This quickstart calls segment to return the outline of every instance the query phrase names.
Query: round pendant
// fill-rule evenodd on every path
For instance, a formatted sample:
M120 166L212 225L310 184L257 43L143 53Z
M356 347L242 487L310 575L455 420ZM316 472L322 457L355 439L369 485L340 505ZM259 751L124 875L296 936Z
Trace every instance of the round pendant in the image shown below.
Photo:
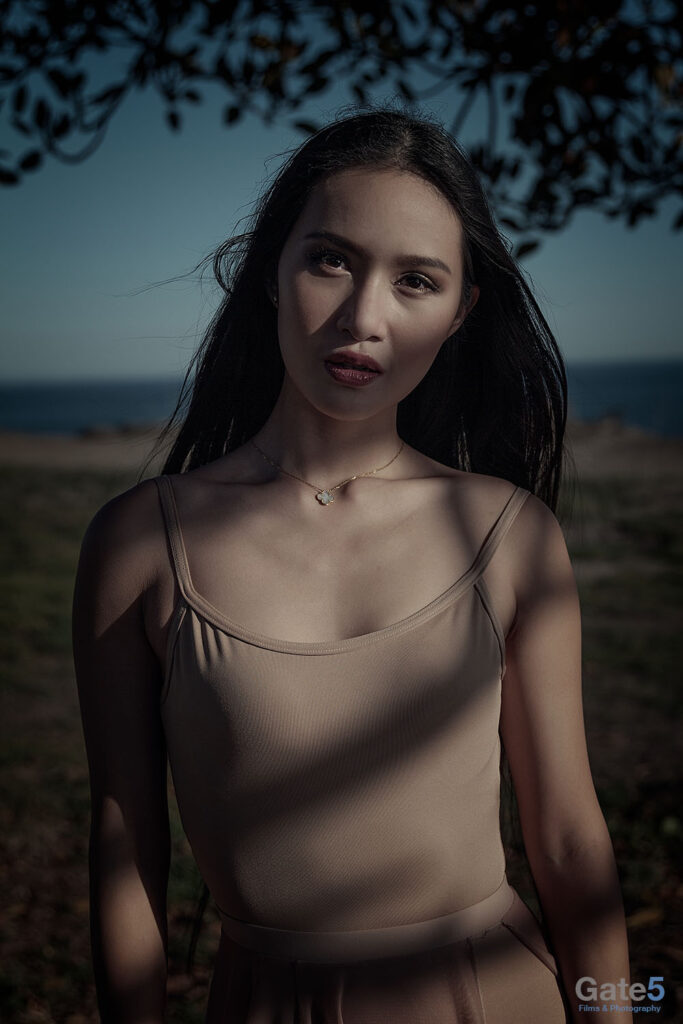
M328 490L324 490L317 493L316 497L320 504L325 506L334 501L332 494Z

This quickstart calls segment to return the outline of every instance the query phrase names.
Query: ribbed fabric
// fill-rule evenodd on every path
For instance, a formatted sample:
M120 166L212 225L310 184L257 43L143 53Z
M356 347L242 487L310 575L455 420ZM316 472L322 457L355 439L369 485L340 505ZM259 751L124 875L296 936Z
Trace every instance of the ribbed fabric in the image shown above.
M565 1021L565 1015L554 963L535 920L507 884L499 823L499 721L505 640L481 576L529 493L515 487L469 569L435 600L392 626L335 642L294 642L262 636L230 620L194 589L170 477L158 477L159 491L180 598L171 622L161 711L182 822L201 872L221 912L224 928L207 1021L268 1024L288 1020L449 1024ZM518 990L518 1000L503 992L506 1017L486 1016L486 1001L496 1006L505 965L515 962L508 986Z

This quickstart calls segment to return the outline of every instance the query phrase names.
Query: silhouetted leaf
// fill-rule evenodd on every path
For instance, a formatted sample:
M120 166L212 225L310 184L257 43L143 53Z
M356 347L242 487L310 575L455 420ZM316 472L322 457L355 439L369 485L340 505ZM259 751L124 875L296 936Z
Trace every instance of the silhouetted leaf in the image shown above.
M223 80L227 85L234 85L234 75L226 62L223 55L221 55L216 62L214 74L217 77Z
M675 230L680 230L683 226L683 210L678 214L671 227Z
M501 216L499 219L499 223L506 227L517 232L522 231L522 225L515 221L509 217Z
M410 103L414 102L415 98L415 93L405 80L399 79L396 84L402 96Z
M29 125L23 120L16 117L12 119L12 127L17 131L26 136L33 134L33 131Z
M294 122L294 127L301 131L312 135L316 133L319 129L317 125L312 122L303 120L298 120Z
M50 112L47 104L42 98L35 103L33 110L33 123L40 129L46 129L50 120Z
M520 245L516 247L513 254L515 259L520 260L538 248L539 244L539 240L530 240L520 244Z
M647 154L645 146L641 138L637 136L632 136L630 140L630 147L637 160L643 163L647 162Z
M316 93L325 89L328 84L328 78L320 76L315 78L309 84L307 88L307 92L312 93Z
M71 120L68 115L63 115L53 124L51 132L52 136L57 139L66 135L71 127Z
M406 3L403 3L400 5L401 11L406 18L414 25L418 24L418 20L414 12L412 4L410 2Z
M276 62L268 66L264 72L263 81L263 86L271 97L279 97L284 95L282 84L282 67Z
M262 34L255 34L250 37L250 42L253 47L260 50L266 50L275 48L276 45L272 39Z
M181 124L181 119L179 113L175 110L169 110L166 114L166 119L169 126L173 131L179 131Z
M18 114L22 113L26 107L28 96L28 92L25 86L23 85L16 89L13 95L12 104L13 111Z
M66 98L78 88L79 82L78 76L65 74L62 70L53 68L48 71L48 77L51 83L61 97Z
M107 104L116 100L125 92L127 87L125 83L120 83L118 84L107 88L98 93L92 100L93 105L97 105Z
M22 171L30 171L36 169L41 163L43 158L42 153L38 150L31 150L21 160L19 165Z
M227 125L235 123L241 117L241 110L239 106L235 105L230 105L224 108L223 119Z
M640 201L633 204L628 210L627 223L627 227L634 227L642 219L653 215L655 211L653 205L646 201Z
M0 167L0 184L5 185L14 185L19 183L20 179L18 174Z

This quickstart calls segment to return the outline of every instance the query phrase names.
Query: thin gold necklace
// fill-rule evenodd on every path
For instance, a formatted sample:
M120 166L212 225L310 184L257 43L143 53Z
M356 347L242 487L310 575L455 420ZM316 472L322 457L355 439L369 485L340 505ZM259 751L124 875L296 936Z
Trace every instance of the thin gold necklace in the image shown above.
M316 498L321 505L326 506L334 502L333 493L348 483L360 477L369 477L390 466L400 455L405 445L403 440L395 455L385 464L370 471L356 474L329 488L321 488L310 482L286 470L262 451L252 439L250 442L263 458L273 466L286 475L313 488L316 492Z

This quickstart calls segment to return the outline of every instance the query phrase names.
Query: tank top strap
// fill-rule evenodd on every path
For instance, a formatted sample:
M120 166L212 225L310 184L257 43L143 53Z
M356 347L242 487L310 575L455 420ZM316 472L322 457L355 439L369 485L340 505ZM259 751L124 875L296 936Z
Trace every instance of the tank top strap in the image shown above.
M507 533L530 492L517 485L494 523L480 549L470 570L476 580L483 573L491 560L495 552Z
M180 525L179 517L172 484L169 476L163 475L154 478L158 491L175 574L181 592L185 598L191 587L191 580L186 551Z

